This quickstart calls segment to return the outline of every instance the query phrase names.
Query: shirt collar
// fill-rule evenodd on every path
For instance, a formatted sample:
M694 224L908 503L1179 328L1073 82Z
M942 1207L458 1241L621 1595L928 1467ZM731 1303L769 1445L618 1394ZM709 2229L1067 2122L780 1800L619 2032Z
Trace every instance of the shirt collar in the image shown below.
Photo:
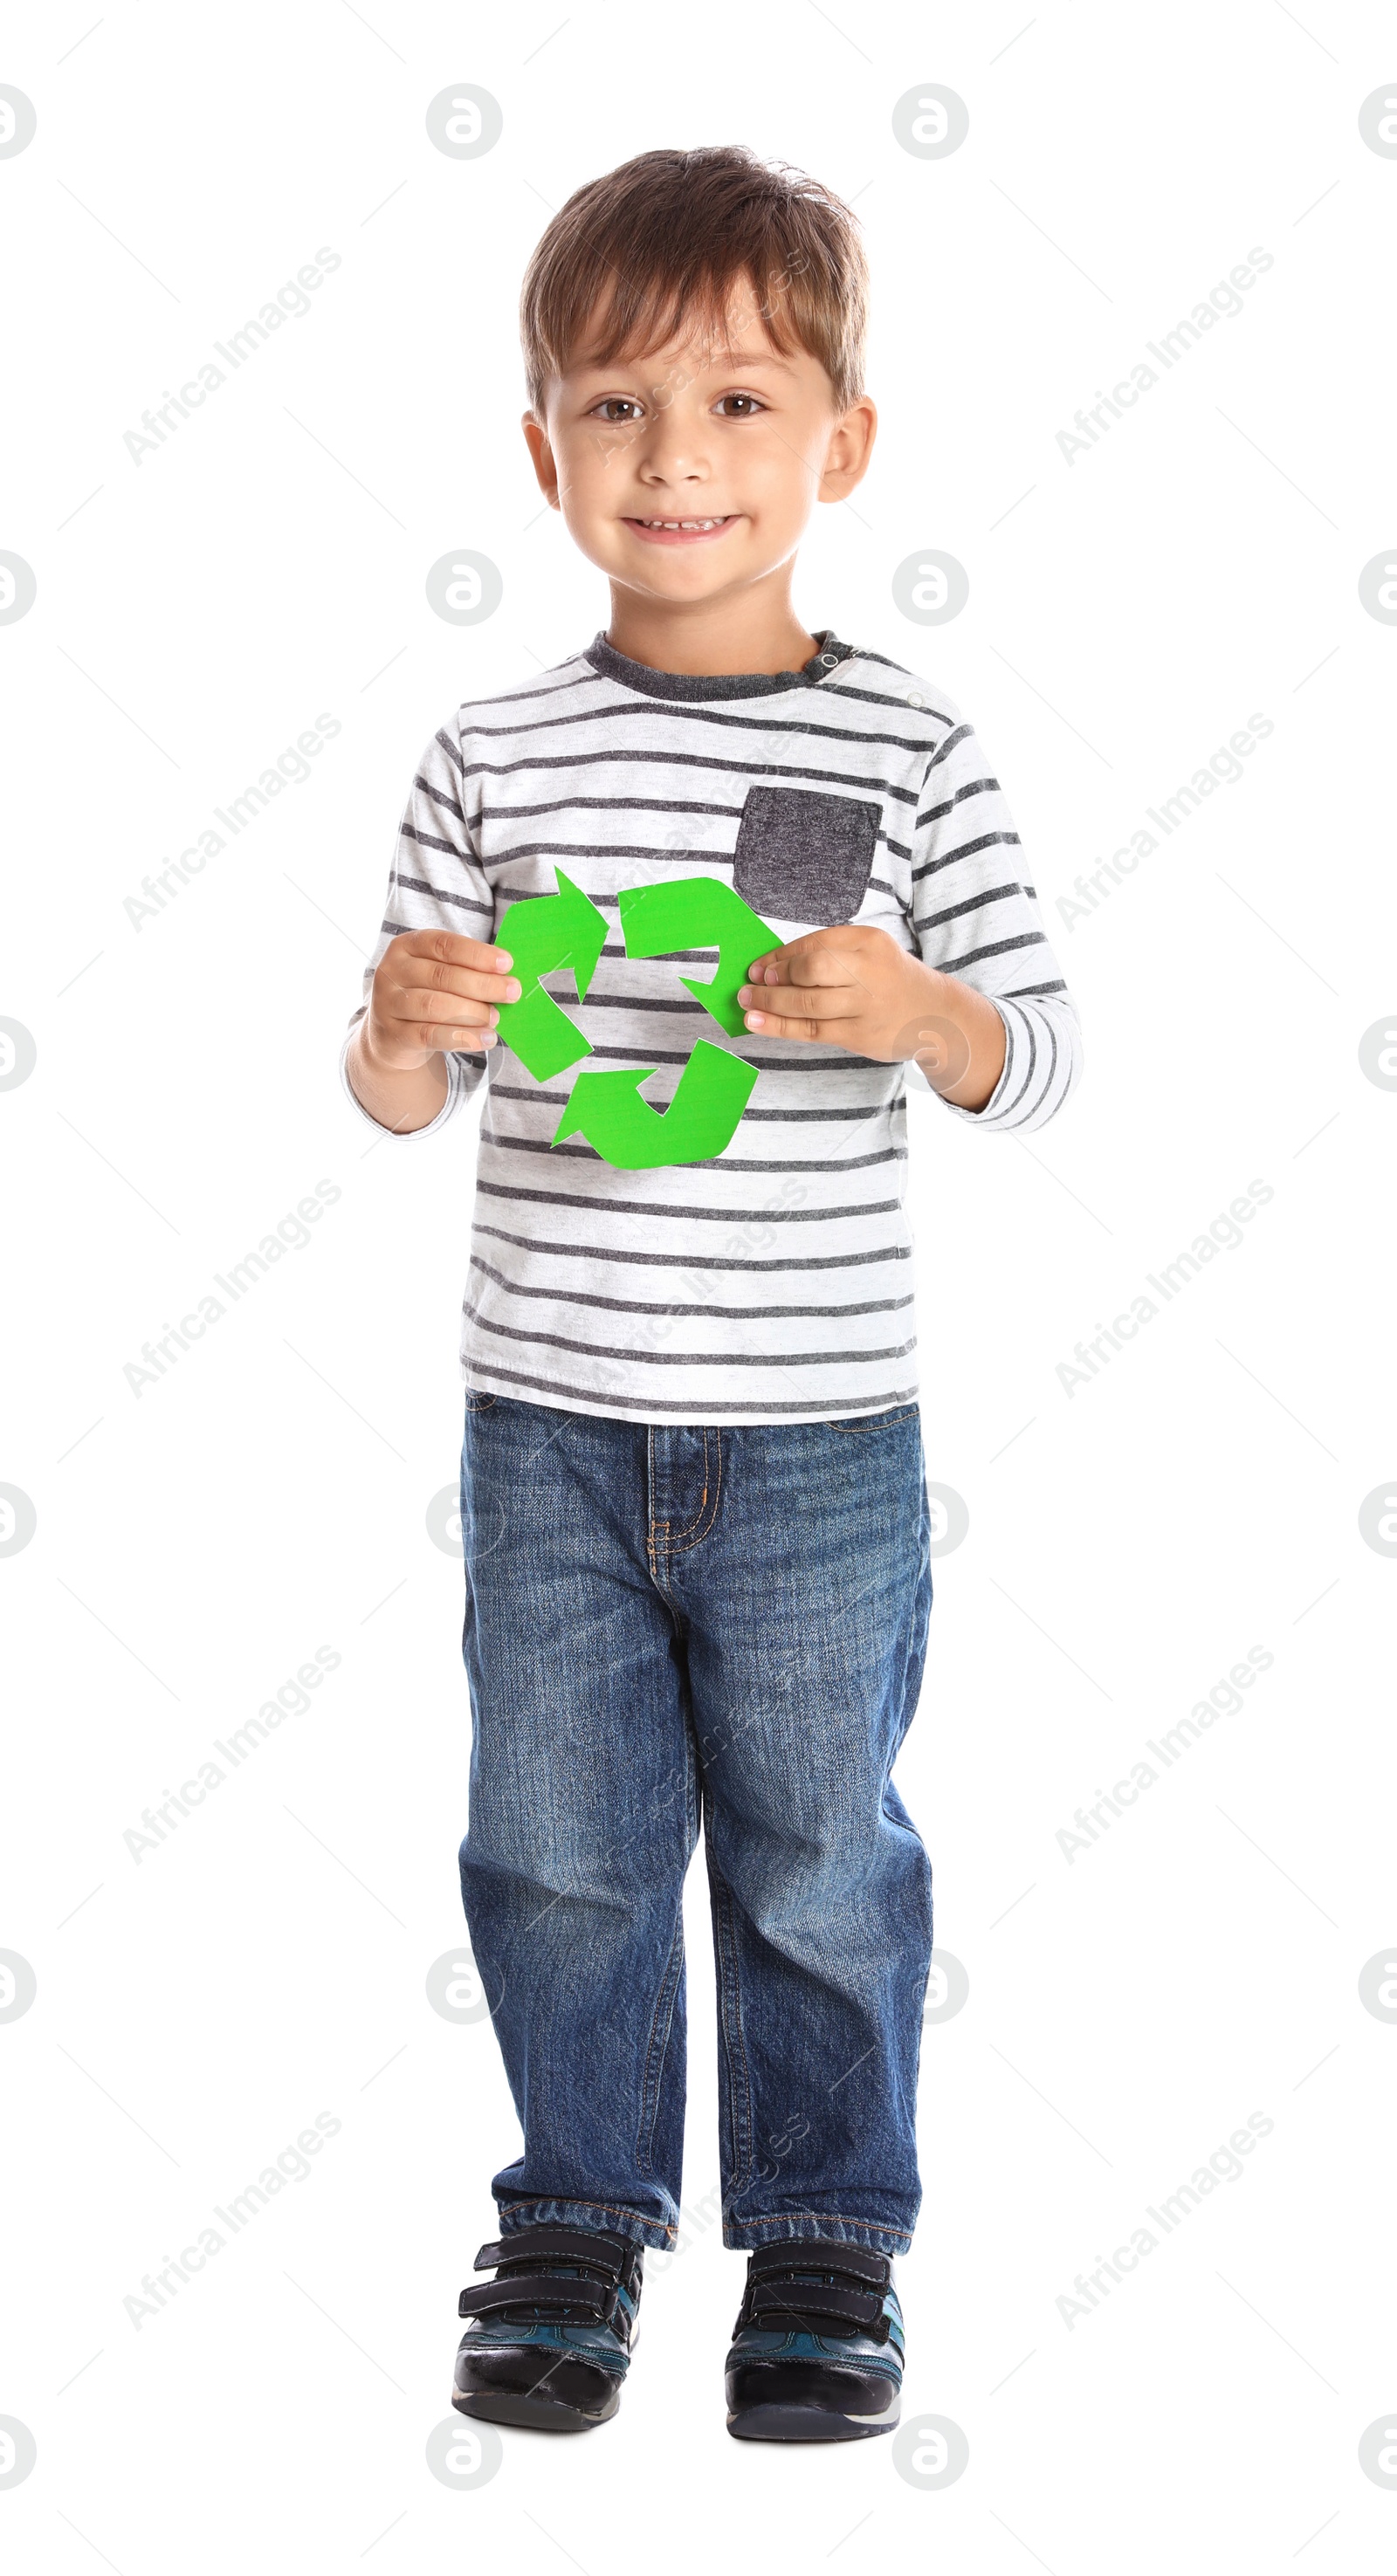
M582 656L601 676L647 696L688 702L711 701L781 694L824 682L840 663L852 657L855 649L837 639L831 630L818 630L816 638L818 651L802 668L773 674L753 673L702 675L669 673L641 664L617 652L600 631Z

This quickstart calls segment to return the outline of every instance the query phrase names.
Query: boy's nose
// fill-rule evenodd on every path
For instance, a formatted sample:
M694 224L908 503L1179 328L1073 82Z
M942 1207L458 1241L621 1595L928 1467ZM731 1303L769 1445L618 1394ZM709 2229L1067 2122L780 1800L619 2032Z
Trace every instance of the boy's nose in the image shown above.
M657 515L691 514L709 507L706 496L709 489L707 478L677 471L667 475L648 475L641 478L643 488L653 512Z
M661 444L653 446L640 465L640 479L649 487L655 489L705 484L709 480L707 466L694 449Z
M707 480L709 471L700 436L696 436L692 423L684 424L661 412L649 425L641 455L639 470L641 480L652 485Z

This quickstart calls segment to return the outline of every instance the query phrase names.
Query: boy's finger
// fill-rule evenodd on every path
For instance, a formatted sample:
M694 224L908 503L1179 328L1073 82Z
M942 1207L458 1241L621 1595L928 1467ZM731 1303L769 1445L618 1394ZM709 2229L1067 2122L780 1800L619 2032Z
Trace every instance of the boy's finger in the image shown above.
M432 1028L424 1041L437 1051L477 1053L484 1049L493 1049L498 1043L497 1033L492 1030L479 1030L459 1029L449 1026L442 1028Z
M794 979L804 965L808 970L811 964L818 971L820 952L815 943L828 939L828 932L814 932L778 946L753 962L752 974L761 969L773 971L773 979L783 981Z
M781 1012L803 1018L846 1018L854 1015L863 1004L864 997L857 987L783 982L777 990L776 998ZM766 1007L772 996L772 988L756 984L739 986L737 999L749 1019L754 1011L766 1019L768 1027L775 1024Z
M513 959L507 950L463 935L433 930L410 934L404 943L407 954L475 971L493 973L509 970Z
M839 934L832 929L803 936L755 962L751 979L760 986L763 980L784 986L814 986L827 990L848 980L851 960L847 945L838 944Z
M848 951L850 924L838 924L821 927L777 945L752 962L752 966L775 964L797 969L804 964L818 969L829 964L829 953L833 950L842 958Z
M760 1036L791 1036L819 1042L848 1043L850 1023L854 1020L864 998L854 989L835 990L783 987L780 994L781 1010L777 1013L764 1008L765 995L759 987L753 995L753 1007L744 1007L744 1026Z
M465 1026L452 1023L412 1023L407 1031L414 1046L441 1051L477 1052L483 1048L493 1048L498 1042L498 1032L492 1027Z
M424 986L404 986L389 1000L388 1015L416 1032L425 1021L448 1021L456 1025L479 1027L494 1025L499 1017L495 999L484 995L460 994Z
M398 988L404 992L450 995L494 1005L518 1000L522 992L521 980L511 975L504 976L482 969L414 958L402 961L403 976Z
M820 1020L748 1010L744 1014L745 1025L749 1031L764 1038L790 1038L811 1042L838 1042L833 1035L836 1023L828 1019Z

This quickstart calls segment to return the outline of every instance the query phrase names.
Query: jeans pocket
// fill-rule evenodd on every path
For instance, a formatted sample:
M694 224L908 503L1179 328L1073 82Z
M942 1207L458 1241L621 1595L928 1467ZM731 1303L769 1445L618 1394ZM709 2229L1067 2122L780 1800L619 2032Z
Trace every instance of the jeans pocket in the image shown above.
M467 1415L483 1412L493 1407L499 1399L495 1393L467 1389L465 1395L465 1411Z

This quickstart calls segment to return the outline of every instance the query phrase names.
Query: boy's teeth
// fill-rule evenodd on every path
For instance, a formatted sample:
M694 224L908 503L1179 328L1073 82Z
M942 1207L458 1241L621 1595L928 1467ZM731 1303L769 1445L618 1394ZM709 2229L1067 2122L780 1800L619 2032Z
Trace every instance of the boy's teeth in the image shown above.
M722 523L721 516L699 519L687 519L674 521L658 519L646 519L642 524L659 528L693 531L707 529Z

